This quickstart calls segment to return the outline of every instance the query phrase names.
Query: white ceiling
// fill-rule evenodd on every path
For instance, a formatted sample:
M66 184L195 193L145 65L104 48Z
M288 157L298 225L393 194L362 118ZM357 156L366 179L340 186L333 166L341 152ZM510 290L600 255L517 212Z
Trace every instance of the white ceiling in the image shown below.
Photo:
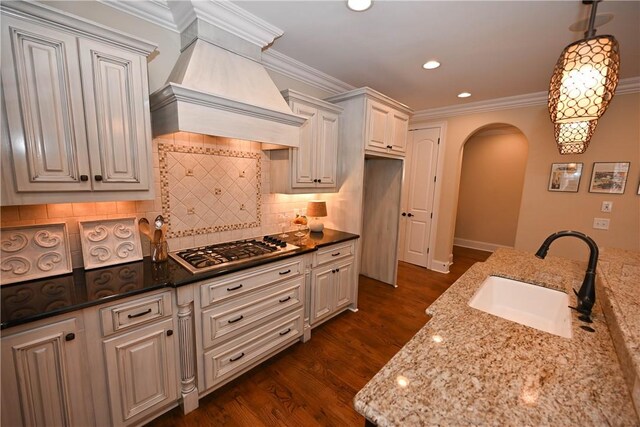
M588 16L590 8L577 1L376 1L368 11L358 13L347 10L346 1L264 1L233 1L240 7L283 30L285 34L273 43L273 49L356 87L369 86L417 110L421 110L546 91L555 62L566 45L581 38L584 34L569 31L569 25ZM621 55L621 79L640 76L640 1L620 1L606 0L598 4L598 14L613 13L614 19L598 29L597 34L612 34L619 40ZM438 59L443 65L434 71L422 70L422 64L429 59ZM472 97L462 100L455 96L462 91L472 92Z

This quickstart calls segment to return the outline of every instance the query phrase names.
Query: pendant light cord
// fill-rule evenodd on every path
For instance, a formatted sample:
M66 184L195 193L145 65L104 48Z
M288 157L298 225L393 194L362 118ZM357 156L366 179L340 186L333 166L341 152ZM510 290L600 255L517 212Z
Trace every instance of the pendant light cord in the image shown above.
M590 16L588 24L588 28L584 35L584 38L590 38L594 36L595 36L596 30L594 27L595 23L597 8L598 3L602 0L593 0L589 3L591 3L591 9Z

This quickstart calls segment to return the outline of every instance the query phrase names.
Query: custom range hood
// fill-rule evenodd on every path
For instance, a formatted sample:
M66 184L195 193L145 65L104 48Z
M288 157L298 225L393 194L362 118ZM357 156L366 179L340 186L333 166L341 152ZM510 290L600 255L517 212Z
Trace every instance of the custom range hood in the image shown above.
M150 95L150 103L153 133L154 137L180 131L248 140L289 147L299 147L299 129L306 119L293 113L266 71L260 63L262 48L272 43L283 32L250 15L229 2L182 2L170 2L176 23L189 22L181 31L182 51L164 87ZM239 10L242 22L244 26L239 25ZM247 15L253 19L247 25ZM208 8L204 11L200 9L204 6Z

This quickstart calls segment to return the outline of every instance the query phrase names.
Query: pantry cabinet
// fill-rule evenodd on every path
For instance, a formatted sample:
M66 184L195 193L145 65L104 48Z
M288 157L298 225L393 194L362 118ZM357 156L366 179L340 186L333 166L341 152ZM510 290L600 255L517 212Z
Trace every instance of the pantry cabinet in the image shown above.
M73 316L65 316L20 328L14 328L8 333L3 333L1 350L2 366L2 405L1 418L3 426L88 426L96 424L93 417L90 386L87 379L88 369L85 353L84 330L81 317Z
M150 119L148 107L147 56L155 47L151 44L38 4L22 2L4 2L1 7L2 69L2 99L5 109L1 124L7 129L2 141L3 180L8 180L2 195L2 205L56 202L74 202L104 200L153 199Z
M310 189L316 192L337 191L338 182L337 171L339 136L339 122L342 108L298 92L289 89L281 92L294 113L307 119L306 123L300 129L299 147L286 150L277 150L271 151L271 168L272 192L293 193L308 193Z

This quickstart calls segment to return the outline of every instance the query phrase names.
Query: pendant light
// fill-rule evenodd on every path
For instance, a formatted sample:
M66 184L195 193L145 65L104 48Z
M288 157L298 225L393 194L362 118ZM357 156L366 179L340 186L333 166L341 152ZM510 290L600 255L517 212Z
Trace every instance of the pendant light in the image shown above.
M618 82L618 74L620 63L618 41L611 35L596 36L594 26L598 0L582 1L592 6L587 30L583 39L569 45L565 48L557 62L551 80L548 101L548 106L551 120L554 124L556 140L561 154L579 154L585 151L593 134L598 120L604 113L615 92Z

